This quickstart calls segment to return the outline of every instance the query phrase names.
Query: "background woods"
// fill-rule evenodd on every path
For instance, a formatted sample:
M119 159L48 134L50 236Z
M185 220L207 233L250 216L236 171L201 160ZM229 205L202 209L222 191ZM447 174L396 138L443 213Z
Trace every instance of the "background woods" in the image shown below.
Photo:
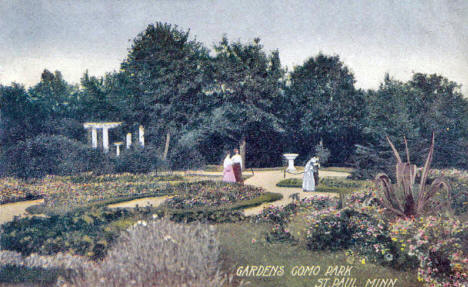
M123 128L112 130L115 141L123 139L125 130L136 131L138 125L144 125L148 151L152 153L150 168L163 164L162 158L172 168L191 168L210 163L220 164L223 150L243 146L248 167L279 166L282 160L281 153L296 152L300 154L299 164L317 152L317 146L322 143L320 150L328 149L331 163L359 167L356 177L371 177L388 166L387 162L393 158L384 137L388 136L398 148L403 148L402 135L406 136L414 150L411 154L415 163L420 164L430 145L427 140L434 131L436 140L433 165L437 167L468 167L468 102L461 93L459 85L442 76L416 73L408 82L400 82L387 75L378 89L365 91L354 88L354 75L337 55L330 56L323 54L313 56L288 72L280 63L278 51L265 51L258 38L250 42L230 41L226 36L210 50L191 36L189 32L169 24L157 23L149 26L135 38L119 71L109 73L100 78L84 73L80 85L71 85L64 80L60 72L44 70L39 83L28 89L18 83L0 87L0 141L4 173L20 176L42 176L38 171L47 164L49 173L66 173L72 165L80 170L99 169L113 159L95 153L86 146L86 132L81 124L86 121L124 121ZM142 151L130 150L125 159L143 158ZM119 162L119 170L126 170L125 163ZM85 162L79 154L85 155Z

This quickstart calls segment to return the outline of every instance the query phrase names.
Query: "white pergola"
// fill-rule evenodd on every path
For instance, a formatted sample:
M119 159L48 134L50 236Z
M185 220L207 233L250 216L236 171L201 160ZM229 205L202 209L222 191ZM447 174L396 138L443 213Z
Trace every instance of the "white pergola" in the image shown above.
M103 149L106 154L109 150L109 141L108 130L119 126L123 123L121 122L88 122L83 124L84 128L87 129L91 129L92 133L92 145L93 149L98 147L97 136L97 129L102 129L102 135Z

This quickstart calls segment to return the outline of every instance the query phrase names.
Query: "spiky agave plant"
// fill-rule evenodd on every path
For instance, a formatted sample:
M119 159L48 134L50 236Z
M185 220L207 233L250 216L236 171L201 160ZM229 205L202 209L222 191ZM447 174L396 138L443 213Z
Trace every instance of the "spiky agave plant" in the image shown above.
M397 160L396 169L396 184L392 184L390 178L385 174L381 173L376 176L377 183L383 192L383 203L384 207L396 215L402 217L417 217L425 212L430 204L434 204L431 208L432 211L436 211L443 207L450 209L450 186L446 180L440 177L435 179L431 185L426 184L431 164L433 157L435 137L433 132L430 149L424 166L421 172L421 176L419 185L415 184L416 180L416 175L419 169L415 165L410 163L410 157L406 138L404 138L407 162L403 162L398 152L393 144L387 136L387 140L389 143ZM435 195L444 190L447 192L447 199L437 203L433 200Z

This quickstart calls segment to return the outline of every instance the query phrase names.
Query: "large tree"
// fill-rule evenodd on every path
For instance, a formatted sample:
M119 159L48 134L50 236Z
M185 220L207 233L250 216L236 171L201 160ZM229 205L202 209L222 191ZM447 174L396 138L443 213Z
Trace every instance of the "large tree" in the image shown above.
M11 86L4 86L0 85L0 144L3 150L18 143L20 141L24 141L29 138L33 137L40 133L42 127L41 125L43 121L41 108L30 96L25 89L24 86L13 82Z
M215 48L216 54L213 60L214 68L214 78L208 90L213 98L214 107L210 113L208 123L211 130L207 133L213 138L224 138L224 147L229 148L240 146L246 165L259 166L281 162L283 124L279 116L282 107L280 106L282 95L281 91L282 79L284 72L281 67L278 51L267 54L260 43L260 39L255 39L252 43L230 42L224 36L222 40Z
M30 89L28 91L34 103L40 106L41 120L42 127L36 131L39 133L54 134L58 134L79 140L83 138L84 132L79 119L79 90L78 86L70 85L64 80L60 71L51 72L45 69L41 75L41 81Z
M134 122L145 126L149 140L156 144L160 144L162 135L166 134L167 139L178 135L185 126L190 125L192 119L199 111L202 102L206 99L202 91L206 78L206 68L209 61L209 51L199 42L190 38L189 32L182 31L176 26L160 23L150 25L134 39L126 60L121 65L121 70L128 78L130 91L128 103L131 107L132 113L131 117Z
M364 116L364 98L363 93L354 87L355 80L353 74L340 60L338 56L329 56L320 54L315 57L309 58L303 65L295 67L289 76L286 92L289 100L288 112L286 113L291 133L289 146L291 150L300 153L304 159L314 153L314 147L322 140L325 147L331 150L331 162L342 163L349 157L355 144L361 141L362 120Z
M468 101L461 95L459 85L441 76L416 73L407 83L392 79L387 75L377 91L368 91L366 101L366 106L368 113L364 130L366 139L365 145L358 146L354 159L360 171L356 176L363 177L372 177L376 174L392 166L393 158L386 137L389 137L399 150L404 150L404 142L402 138L406 137L411 149L411 161L419 165L423 164L427 150L430 145L429 141L433 132L435 133L434 165L440 167L454 166L467 167L468 127Z

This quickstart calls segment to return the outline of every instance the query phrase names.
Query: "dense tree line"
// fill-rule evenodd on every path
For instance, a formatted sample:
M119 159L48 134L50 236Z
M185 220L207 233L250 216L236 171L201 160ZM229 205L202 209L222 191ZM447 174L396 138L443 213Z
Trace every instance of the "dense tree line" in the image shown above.
M378 90L363 91L356 88L353 74L337 56L319 55L310 58L289 72L281 65L278 51L266 52L258 39L246 43L231 41L225 36L210 50L177 26L157 22L149 26L135 38L119 71L97 77L84 74L79 85L71 85L64 80L60 72L44 71L38 84L28 89L17 83L0 87L0 142L4 167L11 169L11 154L24 154L21 158L41 153L38 143L50 144L46 137L55 136L55 145L62 140L67 148L78 144L85 145L87 138L81 123L88 121L123 121L125 126L115 131L115 138L122 138L126 131L134 130L140 124L144 126L148 148L175 168L186 168L209 163L219 163L224 150L240 146L249 167L276 166L281 164L284 151L300 153L299 164L318 151L317 146L330 152L329 161L335 164L353 164L362 170L357 176L370 176L387 165L391 157L385 138L389 136L401 148L404 135L408 138L416 163L427 147L431 132L436 132L435 164L441 166L467 167L468 131L468 102L461 94L459 85L439 75L414 74L409 82L401 82L386 76ZM28 153L22 150L33 145L38 151Z

